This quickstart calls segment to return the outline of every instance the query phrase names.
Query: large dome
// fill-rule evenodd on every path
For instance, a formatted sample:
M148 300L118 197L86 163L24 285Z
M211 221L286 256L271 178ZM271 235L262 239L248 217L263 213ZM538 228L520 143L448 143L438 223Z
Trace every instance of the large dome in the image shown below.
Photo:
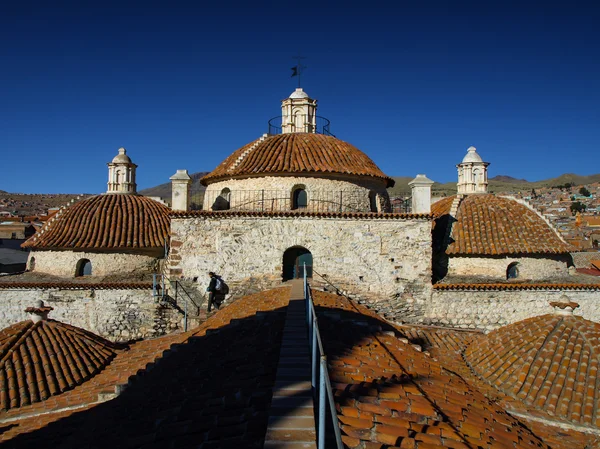
M600 426L600 390L597 379L600 366L600 325L577 316L559 313L552 315L543 315L512 324L491 332L485 337L470 344L464 353L466 361L479 376L503 392L552 415L583 425ZM557 307L578 306L571 304L551 304Z
M169 208L150 198L131 194L104 194L89 198L69 206L54 216L42 229L21 246L39 249L125 249L158 248L163 247L169 234L170 224L168 216Z
M284 133L255 140L236 151L221 163L213 172L202 178L201 183L206 185L229 178L237 178L260 175L293 174L299 175L308 174L338 174L371 177L382 179L390 187L394 185L394 180L384 174L370 158L357 148L350 144L334 137L315 133Z

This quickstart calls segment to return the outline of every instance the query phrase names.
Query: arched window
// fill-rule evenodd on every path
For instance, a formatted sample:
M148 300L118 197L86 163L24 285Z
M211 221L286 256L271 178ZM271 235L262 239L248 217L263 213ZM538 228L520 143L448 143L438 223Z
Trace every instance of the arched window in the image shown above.
M293 189L292 195L292 210L301 209L306 208L308 203L307 193L304 186L298 186Z
M212 206L212 210L229 210L230 208L231 190L228 188L224 188L216 199Z
M35 267L35 257L31 257L29 261L29 271L34 271Z
M370 191L369 194L370 211L373 212L378 212L377 197L377 195L375 191Z
M86 259L81 259L77 262L76 271L76 276L88 276L92 275L92 265L90 260Z
M514 279L518 278L519 274L518 266L518 262L514 262L510 264L509 264L506 271L506 278L509 279Z

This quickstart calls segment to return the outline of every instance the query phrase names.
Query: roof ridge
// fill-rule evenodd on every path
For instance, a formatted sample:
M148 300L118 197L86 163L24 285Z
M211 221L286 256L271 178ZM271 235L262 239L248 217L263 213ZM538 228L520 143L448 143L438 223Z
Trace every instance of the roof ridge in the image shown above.
M242 153L233 163L227 170L227 172L231 172L235 170L251 152L259 146L259 144L263 142L267 138L271 136L267 133L266 133L256 140L245 150Z

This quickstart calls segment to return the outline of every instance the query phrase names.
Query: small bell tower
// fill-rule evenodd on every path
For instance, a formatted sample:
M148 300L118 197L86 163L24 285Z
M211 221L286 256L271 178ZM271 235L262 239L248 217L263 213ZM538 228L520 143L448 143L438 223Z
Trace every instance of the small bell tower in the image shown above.
M311 98L305 93L301 87L298 87L288 98L282 101L282 133L316 133L316 120L317 100Z
M487 168L489 164L488 162L484 162L477 152L475 147L472 146L468 148L467 153L460 164L456 166L458 170L458 181L457 186L458 194L487 193L488 181Z
M122 147L118 151L118 155L113 158L112 162L107 164L109 168L108 173L108 188L107 193L135 194L137 190L136 179L136 171L137 165L133 163L126 153L126 149Z

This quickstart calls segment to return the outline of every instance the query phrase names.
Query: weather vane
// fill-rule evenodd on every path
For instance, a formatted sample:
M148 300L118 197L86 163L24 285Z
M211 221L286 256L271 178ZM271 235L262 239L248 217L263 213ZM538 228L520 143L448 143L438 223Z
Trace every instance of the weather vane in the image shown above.
M301 85L301 75L303 71L307 67L301 64L301 60L306 58L299 55L292 58L297 60L297 65L291 68L292 72L292 77L298 76L298 86L300 89Z

